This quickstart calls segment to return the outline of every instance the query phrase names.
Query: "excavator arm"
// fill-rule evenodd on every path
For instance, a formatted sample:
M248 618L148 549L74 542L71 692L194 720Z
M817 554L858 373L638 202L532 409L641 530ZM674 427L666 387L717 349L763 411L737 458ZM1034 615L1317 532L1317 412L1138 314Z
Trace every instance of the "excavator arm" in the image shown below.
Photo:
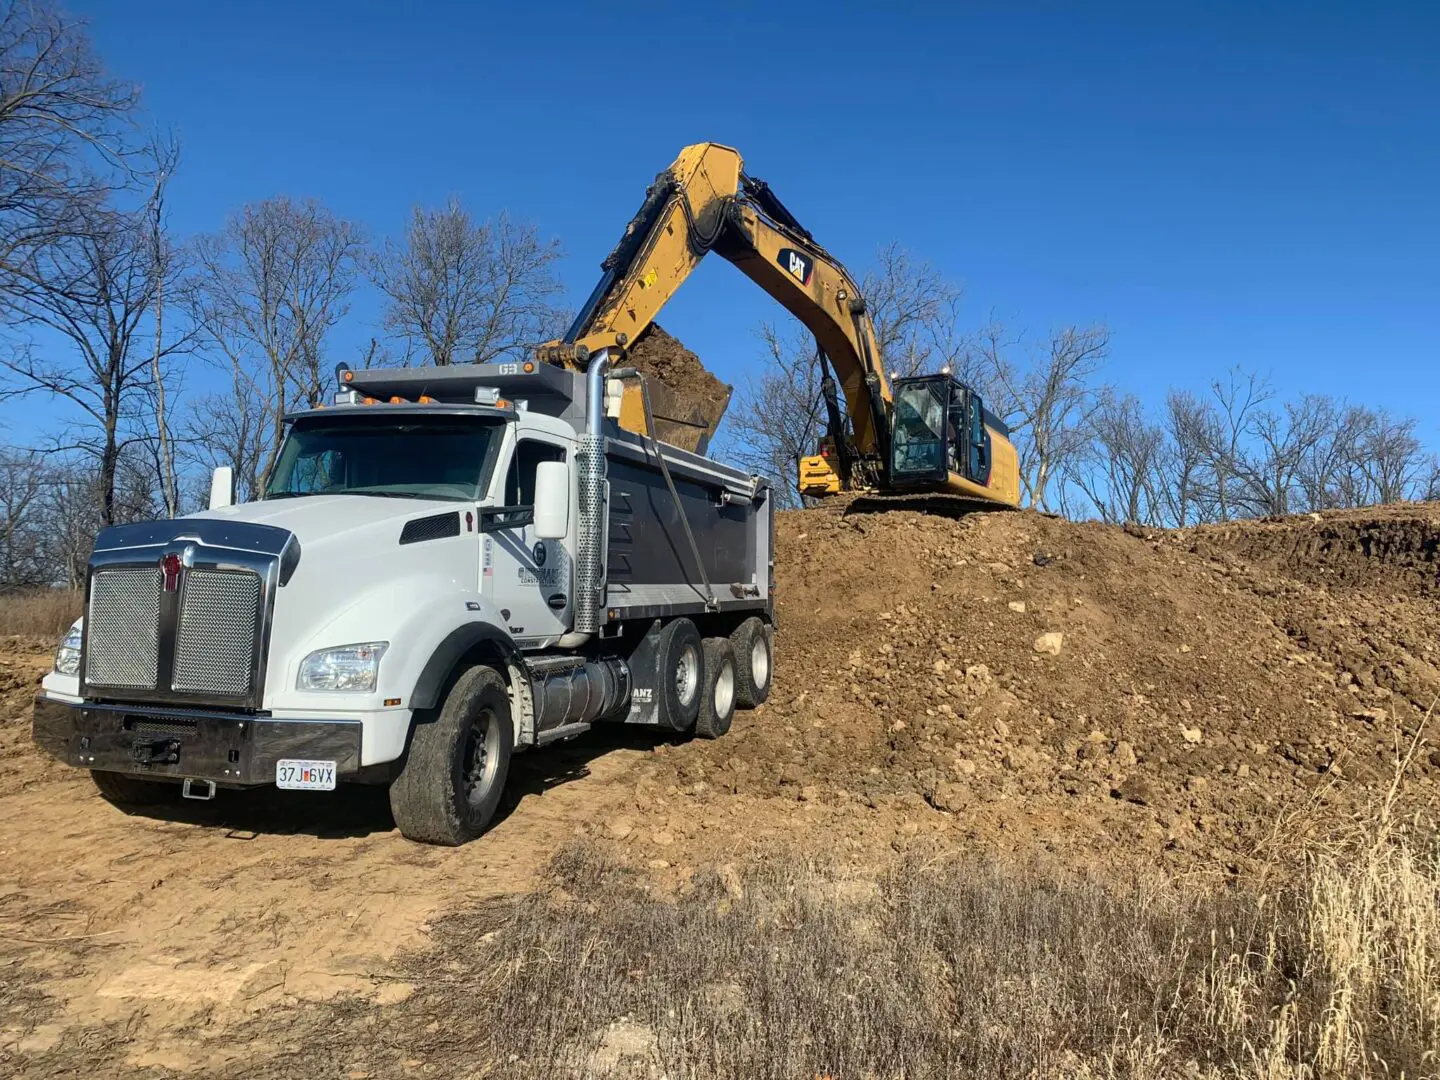
M873 326L859 288L842 265L815 241L763 182L745 175L738 151L713 142L687 146L650 187L643 204L602 266L602 277L562 341L541 346L541 358L579 368L596 348L624 349L636 342L706 254L715 250L798 318L813 333L826 370L828 417L842 488L876 484L887 452L889 388L876 345ZM843 425L836 387L837 382L850 423Z
M840 262L814 240L764 182L746 175L737 150L710 142L688 146L652 184L641 207L602 266L603 275L563 339L539 347L541 360L581 369L596 349L632 350L700 261L712 250L731 263L802 322L814 336L822 369L821 393L828 413L821 454L800 460L799 491L807 496L859 489L937 491L1009 506L1019 503L1017 456L1004 424L986 410L978 394L946 373L897 380L892 389L883 367L870 314L859 287ZM631 402L628 389L619 414L622 427L653 435L651 411ZM723 403L697 424L694 416L682 422L703 429L702 445L723 415Z

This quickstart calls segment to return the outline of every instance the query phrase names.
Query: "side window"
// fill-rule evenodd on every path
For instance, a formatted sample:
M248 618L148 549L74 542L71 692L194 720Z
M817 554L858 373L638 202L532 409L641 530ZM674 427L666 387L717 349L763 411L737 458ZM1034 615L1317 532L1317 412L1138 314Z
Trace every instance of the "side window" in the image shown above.
M534 504L535 480L538 463L552 461L564 462L566 455L565 447L533 440L522 440L518 444L512 458L506 481L505 506L529 506Z

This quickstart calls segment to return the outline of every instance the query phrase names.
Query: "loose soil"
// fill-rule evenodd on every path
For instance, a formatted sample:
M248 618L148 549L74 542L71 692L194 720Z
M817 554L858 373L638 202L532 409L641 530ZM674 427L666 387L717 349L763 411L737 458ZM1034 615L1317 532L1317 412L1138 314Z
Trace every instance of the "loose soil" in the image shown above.
M578 836L645 875L659 895L674 895L756 853L789 849L843 861L861 875L897 857L966 852L1118 875L1138 871L1214 885L1282 870L1302 844L1382 811L1423 824L1440 796L1440 727L1431 710L1440 686L1439 507L1412 505L1166 532L1069 523L1032 513L970 513L943 503L898 509L861 498L782 515L777 527L777 682L771 699L716 742L676 742L625 729L601 730L554 750L518 758L503 818L487 837L458 851L410 845L395 834L381 790L360 788L330 796L232 793L151 816L127 815L100 801L86 777L48 761L29 747L28 702L49 660L50 642L9 638L0 652L0 1073L160 1075L264 1063L265 1075L285 1075L287 1017L321 999L363 1010L397 1007L416 989L416 963L439 919L528 891L554 854Z
M699 357L653 322L627 351L626 364L634 367L650 380L651 404L658 438L667 443L689 450L703 453L726 411L732 390L704 367Z

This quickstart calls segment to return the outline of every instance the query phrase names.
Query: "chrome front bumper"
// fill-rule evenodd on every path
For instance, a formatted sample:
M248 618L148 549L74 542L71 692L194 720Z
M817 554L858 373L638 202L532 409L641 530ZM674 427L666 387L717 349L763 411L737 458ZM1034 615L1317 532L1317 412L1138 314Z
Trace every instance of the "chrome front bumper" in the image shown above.
M166 708L64 702L42 693L35 700L32 735L37 746L60 761L74 767L123 773L139 777L207 780L221 786L257 786L275 783L275 763L282 759L334 761L339 778L360 770L363 727L359 721L325 720L278 720L268 717Z

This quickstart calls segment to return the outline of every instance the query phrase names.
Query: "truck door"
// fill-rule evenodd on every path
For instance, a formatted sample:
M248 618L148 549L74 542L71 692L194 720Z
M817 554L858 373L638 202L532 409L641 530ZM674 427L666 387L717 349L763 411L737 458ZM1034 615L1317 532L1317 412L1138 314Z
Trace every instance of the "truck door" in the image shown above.
M540 540L534 535L533 516L536 468L543 461L571 461L571 447L555 438L529 433L520 436L505 467L504 513L492 512L486 521L482 543L482 591L501 611L508 629L521 647L546 645L569 630L572 621L575 517L572 512L569 533L564 540Z

